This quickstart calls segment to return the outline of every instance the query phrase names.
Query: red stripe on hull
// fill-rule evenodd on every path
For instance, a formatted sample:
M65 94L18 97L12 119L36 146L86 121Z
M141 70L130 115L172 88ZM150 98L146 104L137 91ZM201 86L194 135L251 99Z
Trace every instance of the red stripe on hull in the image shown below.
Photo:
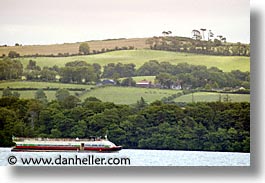
M121 146L118 146L109 148L101 147L85 147L84 150L87 151L92 151L105 152L118 151L122 149L122 147Z

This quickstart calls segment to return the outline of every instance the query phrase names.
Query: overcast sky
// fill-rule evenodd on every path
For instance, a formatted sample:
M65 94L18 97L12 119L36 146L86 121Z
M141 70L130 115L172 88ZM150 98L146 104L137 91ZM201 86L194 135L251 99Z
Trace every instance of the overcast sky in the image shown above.
M228 42L237 42L250 43L250 13L249 0L41 0L0 0L0 45L6 44L11 45L18 43L25 45L28 44L45 44L62 43L115 38L123 38L146 37L159 36L163 30L171 30L175 36L183 36L190 37L192 29L198 29L202 28L211 29L215 35L222 35L226 37Z

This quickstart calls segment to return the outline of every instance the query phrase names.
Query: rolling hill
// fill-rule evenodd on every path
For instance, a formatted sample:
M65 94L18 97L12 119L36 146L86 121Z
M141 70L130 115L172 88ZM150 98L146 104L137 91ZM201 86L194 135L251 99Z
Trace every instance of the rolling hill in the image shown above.
M250 102L250 94L228 94L222 93L200 92L196 92L198 93L194 93L192 97L192 94L182 95L182 96L175 99L174 101L177 102L193 102L191 101L198 102L210 102L219 101L221 98L221 101L225 101L224 100L227 96L228 98L231 102Z
M56 55L59 53L63 53L76 54L79 52L79 48L80 42L75 43L54 44L48 45L35 45L15 46L11 46L3 47L5 46L0 47L0 55L6 54L4 55L6 55L11 51L15 51L21 55L21 56L38 54L41 55L52 55L50 54ZM147 45L145 40L149 38L136 38L126 39L121 38L121 39L98 40L92 41L87 41L90 47L90 50L101 50L102 48L109 49L113 49L116 47L133 46L134 48L139 49L149 48L149 47L148 43Z
M112 49L116 47L133 46L134 50L123 50L107 52L99 54L62 57L22 57L18 58L22 63L25 69L30 59L36 61L38 66L43 67L47 66L51 67L55 65L62 67L68 62L75 61L85 61L90 64L97 63L103 66L109 63L116 63L120 62L124 64L134 63L137 69L138 68L150 60L156 60L160 62L168 62L175 65L186 62L186 63L194 65L204 65L209 68L212 67L217 67L225 72L229 72L233 70L250 71L250 57L242 56L224 56L208 55L168 51L154 50L150 50L145 38L137 38L133 39L122 39L95 41L88 41L91 50L100 50L103 48L107 48ZM19 88L73 88L77 89L84 88L88 91L83 93L78 90L77 92L71 91L71 94L78 94L79 99L83 100L88 97L94 96L104 101L108 101L117 103L130 104L135 103L141 96L145 98L148 103L167 97L178 92L173 90L150 89L121 87L110 87L93 89L91 90L92 85L83 85L41 82L27 82L23 81L17 82L10 82L6 81L0 83L0 88L4 88L8 87L17 89L21 95L21 98L33 98L35 91L33 90L25 90ZM67 43L63 44L45 45L19 46L0 47L0 55L7 54L10 50L18 52L22 56L35 54L46 55L64 53L77 54L80 43ZM199 94L195 94L196 98L195 101L214 101L218 100L219 95L203 93ZM249 95L231 95L233 101L249 101ZM145 79L153 81L155 76L139 76L133 78L137 81ZM190 102L190 96L186 95L174 100L177 102L185 101ZM49 100L54 99L55 91L46 90ZM2 91L0 91L0 95L2 95Z
M172 52L168 51L150 50L123 50L119 51L116 51L99 54L82 56L60 57L53 57L19 58L19 59L23 64L25 68L30 59L36 61L38 66L42 67L46 66L51 67L55 65L62 67L68 62L79 60L85 61L89 63L98 63L103 66L109 63L116 63L120 62L125 64L130 63L134 63L137 69L146 62L152 60L157 60L160 62L164 61L169 62L172 64L176 64L186 62L189 64L198 65L204 65L208 67L217 67L226 72L233 70L250 71L250 58L243 56L221 56L203 55L188 53Z
M123 87L112 86L100 87L95 87L94 85L72 84L68 84L45 82L29 82L21 81L19 82L0 82L0 89L3 89L9 87L11 90L15 88L18 93L20 94L20 98L29 99L35 97L36 89L39 88L43 89L49 101L54 100L55 98L56 90L46 90L49 88L59 88L76 89L76 91L69 91L71 95L77 95L80 100L83 101L89 97L95 97L105 102L113 102L117 104L135 104L142 96L148 104L157 100L160 100L164 97L168 97L174 94L182 92L181 90L162 89L152 88ZM217 101L221 98L222 102L227 95L232 102L250 102L250 94L231 94L204 92L199 92L197 93L191 94L183 95L173 100L176 102L192 102L193 99L195 103L196 102L208 102ZM25 88L37 88L33 90L25 90ZM87 91L78 91L81 89L85 89ZM2 96L2 90L0 90L0 96Z

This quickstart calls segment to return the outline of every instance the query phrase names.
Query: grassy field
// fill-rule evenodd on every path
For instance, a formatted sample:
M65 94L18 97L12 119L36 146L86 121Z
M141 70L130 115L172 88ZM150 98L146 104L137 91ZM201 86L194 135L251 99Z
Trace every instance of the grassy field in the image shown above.
M36 90L24 90L26 91L22 90L24 91L16 91L20 94L20 98L27 99L31 99L35 97ZM48 101L54 100L57 98L55 97L56 91L44 91L47 97ZM79 93L78 94L82 92L78 91L69 91L71 95L75 95L75 93ZM2 91L0 91L0 98L2 95Z
M22 81L18 82L0 82L0 88L6 88L8 87L12 89L13 88L40 88L45 89L49 87L50 88L55 88L80 89L89 89L94 86L90 85L72 84L53 83L49 82L33 82ZM36 90L16 90L19 94L20 92L20 98L28 99L33 98L34 98ZM56 91L48 91L46 90L44 91L49 101L54 100ZM71 95L75 95L76 93L80 94L82 92L80 91L69 91ZM2 95L2 91L0 91L0 98Z
M161 98L169 96L176 93L181 91L172 90L158 89L141 88L127 87L117 87L111 86L109 87L99 88L92 90L91 90L84 95L81 96L82 101L83 100L88 97L95 97L103 101L112 102L116 103L117 104L133 104L137 102L142 96L148 104L149 103L156 101L154 100L160 100Z
M46 87L53 88L76 88L80 89L81 88L89 89L93 86L91 85L73 84L54 83L48 82L33 82L23 81L20 81L16 82L0 82L0 88L8 88L6 87L13 88L48 88Z
M77 54L79 51L79 47L80 43L66 43L64 44L40 45L32 45L18 46L0 47L0 55L5 54L7 55L11 50L14 51L18 52L21 56L28 55L32 55L37 53L40 55L48 55L52 54L57 55L58 53L62 53ZM147 38L133 38L129 39L125 39L107 40L87 41L90 47L90 50L100 50L103 48L113 49L117 46L120 47L127 46L133 46L138 49L149 48L149 47L150 46L145 43Z
M93 96L98 98L104 101L113 102L119 104L131 104L135 103L142 97L149 103L154 101L159 100L164 97L166 97L180 91L171 90L151 89L141 88L125 87L121 87L109 86L100 88L92 89L90 88L96 86L89 85L73 84L69 84L38 82L22 82L0 82L0 88L8 88L6 87L15 88L48 88L46 87L55 88L84 88L90 90L79 98L83 100L88 97ZM23 91L19 90L18 92L21 94L20 98L34 98L36 91L29 90ZM45 91L49 101L55 99L55 91ZM74 95L76 93L74 90L69 92ZM0 96L2 96L2 91L0 91ZM79 90L77 93L80 93ZM144 77L147 78L149 77Z
M228 96L232 103L233 102L250 102L250 95L248 94L222 94L217 93L203 92L197 92L199 93L194 93L193 96L194 102L206 102L219 101L220 95L221 95L221 100L224 101L224 97L225 98ZM174 101L177 102L192 102L192 94L187 94L189 95L184 95L180 97L175 99Z
M134 63L137 69L146 62L152 60L158 60L159 62L166 61L172 64L176 64L186 62L190 64L197 65L204 65L208 67L217 67L227 72L233 70L250 71L250 58L241 56L222 56L202 55L186 53L173 52L153 50L123 50L121 51L116 51L100 54L84 56L60 57L47 57L25 58L20 58L25 68L28 63L30 59L37 61L37 64L42 67L45 66L52 66L56 65L60 67L64 66L67 62L79 60L85 61L88 63L98 63L103 66L109 63L116 63L120 62L125 64L128 63Z
M78 89L83 88L87 89L88 91L79 97L82 101L86 98L91 96L96 97L103 101L113 102L119 104L135 104L142 96L146 101L146 102L150 103L156 100L160 100L164 97L167 97L171 95L182 91L177 90L159 89L140 88L130 87L121 87L111 86L96 88L92 85L70 84L53 83L39 82L0 82L0 88L8 88L6 87L14 88L44 88L44 89L48 87L53 88L74 88ZM211 93L207 92L199 92L193 94L194 102L204 102L219 101L220 94L222 101L227 95L227 94ZM232 102L240 102L245 101L250 102L250 95L244 94L228 94L229 98L230 98ZM34 98L36 90L17 90L20 94L20 98ZM188 94L175 99L174 102L192 102L192 94ZM49 100L55 99L55 91L50 91L44 90ZM144 79L151 80L152 76L148 77L139 77L135 80L139 79L140 80ZM82 93L80 91L69 91L73 95ZM0 91L0 98L2 95L2 91ZM93 87L94 89L90 89Z

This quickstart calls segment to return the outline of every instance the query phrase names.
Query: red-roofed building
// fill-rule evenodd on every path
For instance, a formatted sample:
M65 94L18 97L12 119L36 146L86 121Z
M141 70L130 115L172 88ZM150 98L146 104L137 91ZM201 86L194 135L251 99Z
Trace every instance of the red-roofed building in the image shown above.
M137 81L136 86L139 87L148 88L152 87L152 82L151 81L143 80L138 82Z

